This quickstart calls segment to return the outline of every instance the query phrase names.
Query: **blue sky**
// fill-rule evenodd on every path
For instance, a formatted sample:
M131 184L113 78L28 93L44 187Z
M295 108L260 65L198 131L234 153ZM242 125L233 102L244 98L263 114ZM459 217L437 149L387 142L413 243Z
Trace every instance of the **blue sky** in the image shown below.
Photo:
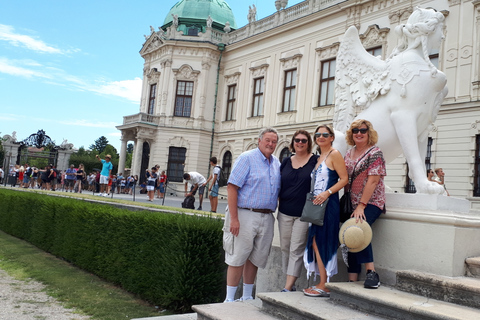
M16 132L17 140L22 140L42 129L59 145L65 138L77 148L83 146L87 148L98 138L103 135L120 151L120 132L114 127L123 123L123 116L138 113L143 66L143 60L139 54L145 35L150 33L150 25L157 29L161 26L168 12L178 0L150 0L84 1L36 0L14 1L0 0L0 136ZM247 23L248 6L254 3L257 8L257 20L275 13L274 0L253 0L247 1L227 0L233 11L239 28ZM302 1L289 1L288 7Z

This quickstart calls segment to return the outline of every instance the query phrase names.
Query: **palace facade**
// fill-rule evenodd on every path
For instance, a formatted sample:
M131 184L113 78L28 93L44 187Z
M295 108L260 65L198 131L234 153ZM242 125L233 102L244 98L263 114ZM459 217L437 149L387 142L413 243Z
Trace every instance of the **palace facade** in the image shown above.
M183 172L196 171L208 177L210 173L209 156L217 156L226 180L236 158L243 152L256 147L260 128L268 126L276 128L279 133L279 142L275 153L280 159L289 155L288 145L294 132L299 129L305 129L312 133L318 124L332 124L334 105L335 57L342 37L349 26L357 26L363 46L375 56L388 57L397 44L395 27L406 22L416 6L436 9L445 15L445 40L439 52L430 52L432 61L447 75L449 92L430 131L426 164L427 168L442 167L446 173L445 182L450 195L470 199L473 209L480 206L480 0L434 0L430 1L376 0L308 0L287 8L287 1L275 1L277 11L264 19L255 20L255 8L250 9L247 25L237 28L234 16L228 4L221 0L181 0L168 12L162 25L156 29L151 27L140 52L144 60L142 97L139 112L124 117L124 123L117 127L122 133L119 173L124 170L127 142L135 144L132 172L142 177L145 169L157 164L167 172L171 187L182 183ZM387 166L386 184L395 192L415 192L414 186L408 177L408 165L403 157L399 157Z

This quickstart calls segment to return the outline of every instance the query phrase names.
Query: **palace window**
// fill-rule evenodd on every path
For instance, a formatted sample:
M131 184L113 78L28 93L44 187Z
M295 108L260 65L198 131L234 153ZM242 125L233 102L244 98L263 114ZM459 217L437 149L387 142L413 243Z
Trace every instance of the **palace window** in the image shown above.
M154 112L155 104L156 90L157 84L152 84L150 87L149 104L147 113L149 114L153 114Z
M183 182L184 166L186 155L186 148L170 147L169 150L167 169L167 176L169 181L176 182Z
M382 48L380 45L379 47L375 47L370 49L366 49L367 52L376 57L380 56L381 58L382 54Z
M297 69L295 69L291 70L285 71L284 92L283 102L283 106L282 111L284 112L293 111L295 107L295 99L296 85Z
M227 121L235 119L234 118L234 110L236 98L236 84L228 86L228 93L227 100L226 115L225 120Z
M336 60L332 58L332 60L323 61L321 67L320 91L319 97L319 101L318 106L324 106L333 104L334 100L335 75Z
M281 152L279 157L280 163L282 163L284 159L289 157L293 154L292 153L288 147L284 147Z
M263 113L263 106L264 84L264 77L254 79L254 85L253 104L252 115L253 117L262 115Z
M425 159L425 165L426 169L427 170L431 169L431 165L432 149L433 139L430 137L428 137L427 146L427 151ZM416 189L414 183L409 177L409 171L408 162L407 164L407 171L406 180L407 178L405 189L405 193L416 193ZM425 177L426 175L426 171L425 172Z
M430 55L429 54L429 58L433 65L437 68L439 67L439 54L438 52Z
M230 151L226 151L223 157L222 164L222 173L219 182L219 186L226 186L231 172L232 164L232 155Z
M193 89L194 83L191 81L177 81L176 93L175 102L175 108L174 115L182 117L190 117L191 113L192 104L193 96Z

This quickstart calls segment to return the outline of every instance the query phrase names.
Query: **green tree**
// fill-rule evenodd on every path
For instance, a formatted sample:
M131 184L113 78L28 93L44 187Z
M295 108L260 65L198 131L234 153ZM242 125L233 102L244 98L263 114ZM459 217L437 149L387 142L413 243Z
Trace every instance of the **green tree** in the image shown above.
M134 145L131 143L130 142L127 146L127 152L128 154L132 154L133 153Z
M105 136L101 136L89 147L91 150L95 150L99 153L102 153L105 149L108 144L109 141L108 140Z
M0 134L0 166L2 166L4 161L5 152L3 148L3 138L1 138L1 131Z

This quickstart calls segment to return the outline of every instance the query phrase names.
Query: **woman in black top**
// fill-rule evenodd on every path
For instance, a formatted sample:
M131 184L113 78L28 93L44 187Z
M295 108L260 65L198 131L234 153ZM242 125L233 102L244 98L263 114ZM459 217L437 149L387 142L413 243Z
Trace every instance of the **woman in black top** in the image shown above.
M311 183L311 174L319 157L311 153L313 145L311 136L306 130L298 130L293 136L290 146L291 151L295 153L283 161L280 168L281 172L281 189L279 195L279 206L278 221L280 237L280 242L282 254L282 263L283 271L287 276L286 283L282 292L295 291L295 281L298 278L303 267L303 259L304 251L306 246L309 223L300 221L300 217L306 200L306 194L310 191Z
M84 164L79 164L79 167L77 171L76 172L76 183L75 181L74 191L80 193L82 192L83 182L85 178Z

